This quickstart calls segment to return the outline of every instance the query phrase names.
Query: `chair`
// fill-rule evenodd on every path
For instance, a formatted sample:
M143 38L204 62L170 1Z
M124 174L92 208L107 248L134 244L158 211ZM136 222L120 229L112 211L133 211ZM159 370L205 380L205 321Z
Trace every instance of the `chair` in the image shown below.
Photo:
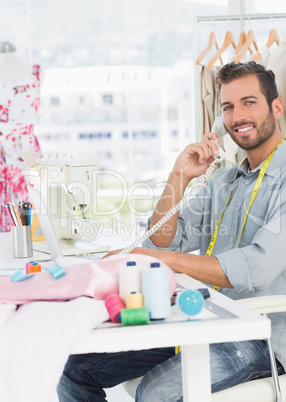
M244 383L216 393L212 395L212 402L259 402L286 402L286 374L276 377L276 366L273 367L272 374L272 378L259 379ZM262 314L265 314L277 312L286 312L286 295L273 296L269 296L253 298L238 300L239 303L250 309ZM137 386L143 377L139 377L124 383L123 386L127 393L134 398ZM272 354L272 349L269 341L268 345L270 349L270 357Z

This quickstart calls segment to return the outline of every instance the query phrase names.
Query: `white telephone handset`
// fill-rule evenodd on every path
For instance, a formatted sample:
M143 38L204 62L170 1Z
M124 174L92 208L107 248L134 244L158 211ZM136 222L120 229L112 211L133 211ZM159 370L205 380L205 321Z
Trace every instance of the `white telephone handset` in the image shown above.
M119 252L119 255L123 255L127 254L142 243L144 241L151 236L162 226L175 214L176 214L184 203L191 198L196 194L199 188L203 186L210 175L211 175L215 168L215 163L221 163L225 158L225 151L221 149L217 143L214 140L210 139L213 143L217 145L219 154L216 156L211 153L214 158L214 160L210 165L204 174L199 177L196 184L191 188L189 192L185 194L181 200L170 210L166 214L163 218L162 218L145 233L137 238L133 243Z
M219 145L212 139L209 140L212 142L216 145L217 145L218 150L219 154L216 156L212 154L212 156L213 156L215 160L214 159L214 163L221 163L225 158L225 151L219 147Z

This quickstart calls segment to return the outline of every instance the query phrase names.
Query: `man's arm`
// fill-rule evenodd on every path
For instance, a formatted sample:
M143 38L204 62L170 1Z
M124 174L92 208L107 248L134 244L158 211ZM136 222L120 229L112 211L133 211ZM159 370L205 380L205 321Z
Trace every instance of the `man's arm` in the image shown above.
M212 257L189 254L167 250L161 250L142 248L137 248L132 251L132 253L149 255L159 259L169 266L173 271L186 274L197 280L207 283L210 285L228 288L233 288L233 287L222 269L216 257Z
M213 160L209 150L211 148L214 155L218 154L216 145L208 140L211 138L218 142L216 133L207 133L204 137L203 142L195 144L189 144L178 157L172 171L169 176L166 186L159 200L151 218L150 227L157 223L160 219L182 199L185 190L190 181L194 178L203 174ZM152 243L157 247L167 248L173 240L177 229L178 219L178 213L176 213L159 229L151 236Z

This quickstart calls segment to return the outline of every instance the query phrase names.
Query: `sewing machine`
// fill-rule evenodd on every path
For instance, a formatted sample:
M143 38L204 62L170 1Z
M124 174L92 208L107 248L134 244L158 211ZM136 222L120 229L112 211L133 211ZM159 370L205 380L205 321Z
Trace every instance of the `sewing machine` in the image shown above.
M36 160L30 150L26 150L23 154L26 165L30 167L29 171L25 172L26 180L35 188L40 191L44 201L54 229L64 255L79 254L94 252L102 252L109 251L109 246L96 242L99 232L97 223L93 220L86 217L86 211L92 207L92 203L96 194L96 175L97 167L95 161L90 159L84 159L70 158L66 159L50 158L42 158ZM44 251L45 246L42 241L34 242L34 249L40 251ZM69 249L69 253L64 251Z

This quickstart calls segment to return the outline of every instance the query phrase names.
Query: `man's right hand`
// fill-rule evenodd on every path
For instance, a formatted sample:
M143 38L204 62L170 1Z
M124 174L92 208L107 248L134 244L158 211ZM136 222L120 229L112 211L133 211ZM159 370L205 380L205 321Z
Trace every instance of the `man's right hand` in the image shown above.
M219 153L217 147L210 139L214 139L217 143L218 136L214 133L206 133L203 137L202 142L188 145L178 157L173 168L173 172L172 173L176 176L183 177L185 182L188 183L190 180L203 174L209 166L214 160L213 156L210 155L210 149L215 156Z

